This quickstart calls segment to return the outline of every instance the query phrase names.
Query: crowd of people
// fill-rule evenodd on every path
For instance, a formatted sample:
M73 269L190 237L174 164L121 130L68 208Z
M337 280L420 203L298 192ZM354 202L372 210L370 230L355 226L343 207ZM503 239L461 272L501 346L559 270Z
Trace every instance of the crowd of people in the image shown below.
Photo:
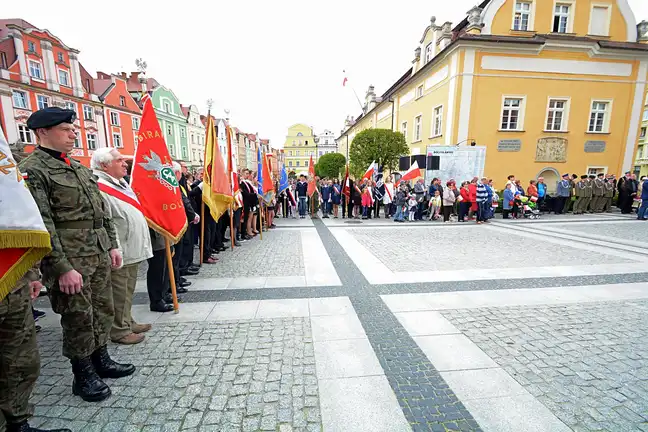
M493 179L476 177L458 184L453 178L446 181L434 177L426 186L425 180L394 182L391 176L386 177L385 181L368 178L357 181L350 179L347 191L339 179L317 179L317 186L312 199L307 192L307 179L304 175L290 181L287 189L279 193L277 200L278 212L285 217L302 218L309 214L316 218L321 209L322 218L347 218L352 219L391 218L396 222L434 220L465 222L472 220L479 224L486 222L501 212L503 219L523 218L530 215L571 213L576 214L610 212L615 202L622 214L637 213L637 219L645 220L648 215L648 188L644 187L648 179L645 175L638 181L635 174L628 172L619 179L610 174L586 175L566 174L550 189L543 177L531 180L526 187L513 175L508 176L503 189L496 189Z

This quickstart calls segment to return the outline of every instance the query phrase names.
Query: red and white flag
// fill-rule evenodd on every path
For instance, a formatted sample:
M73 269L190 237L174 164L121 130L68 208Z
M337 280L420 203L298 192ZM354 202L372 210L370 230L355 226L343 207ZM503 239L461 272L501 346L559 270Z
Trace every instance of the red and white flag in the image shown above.
M411 166L402 176L397 182L396 185L397 186L399 185L401 181L408 181L417 179L417 178L421 177L421 175L419 167L417 161L415 161Z
M362 180L369 179L371 179L374 173L376 168L376 164L375 159L370 165L365 173L362 178Z
M349 167L350 166L346 165L346 171L344 181L343 183L342 194L348 197L350 196L350 184L349 171Z
M348 81L348 77L347 79L346 73L347 72L343 71L344 75L343 84L342 82L343 87L346 86L346 85Z

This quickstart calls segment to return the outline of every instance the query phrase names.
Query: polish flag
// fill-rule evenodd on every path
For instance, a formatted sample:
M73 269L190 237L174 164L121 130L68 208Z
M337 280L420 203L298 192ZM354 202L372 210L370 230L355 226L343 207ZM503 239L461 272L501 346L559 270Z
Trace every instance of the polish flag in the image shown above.
M348 79L344 70L343 73L345 73L345 75L343 81L343 87L346 86L347 81L348 83Z
M362 180L369 179L371 179L375 170L375 166L376 164L375 159L370 165L366 172L365 173L362 178Z
M408 181L416 179L420 177L421 177L421 175L419 167L417 161L415 161L411 166L409 170L404 173L400 179L396 184L396 188L400 183L402 181Z
M350 195L350 185L349 172L349 168L347 164L346 169L346 171L342 190L342 194L347 196L348 198Z

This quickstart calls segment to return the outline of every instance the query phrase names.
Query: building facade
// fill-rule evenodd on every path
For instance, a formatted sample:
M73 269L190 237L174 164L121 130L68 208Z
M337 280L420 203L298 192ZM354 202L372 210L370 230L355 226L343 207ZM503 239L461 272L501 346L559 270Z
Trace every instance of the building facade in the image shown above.
M196 105L193 104L188 106L182 106L182 112L186 119L187 129L187 141L190 158L190 166L193 168L203 166L204 159L205 127L202 122L200 113Z
M317 152L316 150L317 159L325 154L337 152L337 145L335 133L325 128L324 132L316 136Z
M127 156L134 156L137 146L138 134L141 118L141 111L137 103L128 91L125 74L120 76L97 72L98 77L94 81L94 88L100 100L103 104L103 115L105 119L105 134L107 138L108 146L116 148L123 154Z
M296 124L289 127L284 146L284 155L286 166L289 171L302 172L307 172L309 166L310 158L312 155L314 163L317 157L315 138L312 127L302 124Z
M178 99L171 90L159 84L157 87L148 89L151 94L151 99L157 115L160 126L165 138L170 155L174 159L190 162L187 134L187 123Z
M617 174L631 169L640 130L648 68L648 21L638 24L626 0L570 0L554 2L535 0L486 0L469 11L467 17L454 27L448 21L438 26L434 17L423 33L414 54L413 66L380 97L369 87L363 112L357 119L348 118L338 142L340 152L344 154L357 133L368 128L384 128L402 132L415 159L426 166L426 175L434 175L438 170L455 169L461 180L470 175L484 175L494 178L499 186L510 173L525 181L542 176L552 185L565 172L580 174L606 172Z
M104 118L102 105L93 88L93 79L79 61L79 51L69 47L49 31L39 29L24 20L16 19L0 19L0 123L9 143L23 142L28 153L35 148L36 140L34 134L26 127L26 121L33 112L44 107L57 106L74 110L77 114L78 139L70 155L84 163L88 163L93 151L97 148L106 146Z

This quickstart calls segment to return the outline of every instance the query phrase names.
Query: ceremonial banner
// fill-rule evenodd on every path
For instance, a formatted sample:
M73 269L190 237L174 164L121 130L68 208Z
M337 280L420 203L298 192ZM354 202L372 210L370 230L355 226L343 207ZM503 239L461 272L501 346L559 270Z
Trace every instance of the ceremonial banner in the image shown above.
M411 166L409 170L405 172L395 185L397 186L399 185L401 181L408 181L416 179L420 177L421 177L420 169L419 168L418 163L416 160Z
M350 166L346 165L346 169L345 176L343 184L342 193L344 195L348 197L349 199L351 191L350 188L349 167Z
M313 195L317 188L315 177L315 171L312 154L310 157L309 167L308 182L307 194L309 197Z
M215 127L211 115L208 115L208 119L206 127L205 150L205 155L204 159L205 163L203 182L202 198L204 203L209 207L211 214L215 221L219 220L220 216L226 212L233 201L232 190L230 183L219 147L216 141Z
M370 179L371 179L374 173L375 169L376 162L374 161L373 161L363 176L361 180Z
M240 190L240 184L237 172L235 171L236 161L234 154L232 142L233 142L233 132L229 125L226 125L227 138L228 152L229 157L227 171L230 173L234 210L243 206L243 199L242 194Z
M281 171L279 184L278 193L280 194L285 190L289 188L289 178L284 164Z
M158 232L173 243L178 243L187 228L187 219L178 183L173 170L172 162L151 101L149 97L144 96L144 107L138 134L138 144L135 154L131 177L131 187L138 199L143 213L150 227Z
M0 302L12 291L19 279L23 277L32 266L51 251L50 235L43 222L39 210L28 189L13 157L2 130L0 130L0 274Z

